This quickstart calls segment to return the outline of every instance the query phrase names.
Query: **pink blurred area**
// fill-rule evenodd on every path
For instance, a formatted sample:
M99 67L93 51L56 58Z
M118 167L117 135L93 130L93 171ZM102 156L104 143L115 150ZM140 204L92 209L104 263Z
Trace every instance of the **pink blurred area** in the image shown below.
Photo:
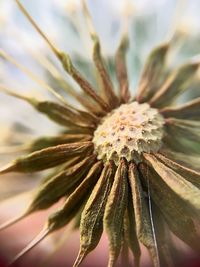
M31 251L17 262L13 267L65 267L69 267L73 266L73 263L76 258L79 248L79 231L71 232L66 229L68 229L70 225L56 232L44 240ZM4 267L6 263L10 262L14 257L18 253L36 236L43 227L49 213L50 213L58 207L54 207L47 211L33 214L14 225L0 232L0 267ZM0 223L2 223L9 219L14 217L22 212L28 204L32 195L26 193L11 199L4 201L0 204L0 212L1 214ZM81 265L83 267L103 267L107 266L108 256L108 245L107 238L104 234L96 249L91 253L88 256ZM175 266L176 267L200 267L200 258L190 252L188 255L187 251ZM145 248L142 248L142 252L141 267L150 267L148 254ZM61 238L66 237L66 240L56 253L51 255L54 250L56 242ZM129 267L121 264L121 260L119 257L117 267ZM130 266L134 266L132 258L130 256L131 262Z

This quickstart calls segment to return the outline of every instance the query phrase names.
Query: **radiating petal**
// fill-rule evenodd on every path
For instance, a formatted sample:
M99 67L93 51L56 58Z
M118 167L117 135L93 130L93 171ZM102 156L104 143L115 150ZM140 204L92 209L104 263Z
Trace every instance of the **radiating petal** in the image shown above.
M94 128L94 124L93 126L90 122L86 122L88 121L83 119L85 118L79 114L74 112L70 110L64 106L53 102L48 101L44 101L42 102L35 102L34 107L39 111L47 116L52 120L64 126L72 126L70 127L76 126L86 128Z
M174 101L177 96L185 90L189 88L199 67L199 62L193 62L184 65L179 68L179 69L174 71L165 82L158 92L154 95L150 101L150 105L151 105L156 108L160 108L164 106L166 106L170 104Z
M161 212L157 206L153 203L153 212L152 210L156 238L158 246L159 255L161 263L161 266L170 267L171 267L175 266L173 262L173 249L174 249L171 238L170 237L170 233L163 216L161 213Z
M87 153L87 151L91 149L93 146L92 142L88 141L89 142L82 142L60 145L43 149L39 151L34 152L26 156L18 158L12 163L4 168L0 169L0 174L11 172L34 172L43 170L54 167L63 163L70 159L76 155L84 153L88 154Z
M105 63L103 59L101 49L101 45L98 34L96 33L91 16L90 15L86 2L83 1L83 9L85 16L87 20L89 30L91 38L93 42L93 60L102 85L102 92L105 100L108 105L109 105L110 109L117 107L119 104L119 100L117 96L116 96L114 92L114 88L110 77L105 65Z
M142 188L137 169L136 165L134 163L130 163L129 168L129 181L132 193L132 198L135 215L137 236L140 242L145 246L146 246L150 253L154 266L155 267L159 267L160 265L159 258L156 241L154 236L151 222L150 215L148 208L147 203L144 197L144 192Z
M127 36L125 36L127 35L123 36L120 44L116 53L115 62L116 68L116 72L120 88L120 96L121 100L123 103L127 103L130 99L131 96L129 88L129 82L126 64L126 54L129 46L129 42Z
M151 195L154 201L161 211L163 216L168 224L170 228L173 233L187 244L193 248L193 249L200 250L200 245L198 239L198 235L194 223L191 218L189 212L185 206L183 200L167 185L155 171L144 164L140 164L140 170L144 178L147 179L149 178L150 188Z
M87 141L91 140L92 136L87 134L71 134L65 133L67 134L62 134L55 136L48 136L40 137L29 144L28 143L27 147L30 152L32 152L43 149L49 147L56 146L56 145L72 143L83 141Z
M102 169L102 164L100 161L95 164L92 167L85 178L81 183L67 199L62 208L60 209L49 217L47 227L48 228L50 232L52 232L61 228L67 224L78 212L82 205L85 201L90 193L92 189L99 177Z
M162 154L157 153L153 155L160 160L167 166L183 177L190 182L200 189L200 172L198 172L192 169L190 169L181 165L170 159L162 155Z
M166 118L170 118L170 117L178 119L184 119L199 120L200 118L200 98L196 98L198 99L195 99L182 105L176 106L178 107L168 107L164 108L159 112Z
M187 153L191 155L194 154L199 155L200 153L200 131L199 122L195 121L189 121L176 119L168 118L170 119L166 119L165 130L165 134L163 139L164 149L171 149L171 150L179 152L184 153L187 151Z
M200 157L190 155L183 153L181 153L170 150L165 149L164 151L163 148L160 152L164 155L173 160L174 161L175 161L181 165L182 165L195 170L198 171L200 171Z
M134 265L135 267L139 267L140 263L140 258L141 254L140 247L136 231L136 226L134 210L131 191L129 193L127 209L128 216L126 225L127 231L127 236L129 244L129 246L133 254L134 258Z
M99 242L103 231L103 217L108 196L110 192L112 185L115 172L115 165L111 162L105 165L100 177L91 194L85 206L81 217L80 232L80 249L79 254L75 263L73 267L81 265L80 264L87 254L95 248Z
M110 194L107 201L104 217L104 226L108 235L109 241L109 261L108 266L113 267L115 264L119 254L122 245L123 231L124 214L126 209L128 192L127 169L127 163L125 159L121 159L115 175L114 180Z
M95 162L96 160L94 156L89 156L91 157L87 157L72 167L57 174L44 183L41 184L36 191L33 197L32 203L30 205L27 212L29 213L37 211L41 209L46 209L57 202L62 197L66 196L72 192L80 182L86 175L88 171Z
M149 100L158 89L162 82L164 78L166 58L169 50L169 43L164 43L157 47L152 51L148 57L146 62L139 82L139 86L137 96L137 101L142 102L149 101Z
M169 187L172 190L181 198L188 204L192 206L196 212L199 217L200 213L200 190L190 182L176 172L175 171L164 164L158 159L153 155L144 153L144 157L147 164L151 166L158 174Z

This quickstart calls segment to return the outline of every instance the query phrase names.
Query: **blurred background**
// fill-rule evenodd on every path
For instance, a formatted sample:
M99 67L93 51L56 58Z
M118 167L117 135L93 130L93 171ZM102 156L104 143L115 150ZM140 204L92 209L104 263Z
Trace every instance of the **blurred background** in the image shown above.
M168 64L169 70L193 58L198 58L200 54L200 18L199 14L200 4L199 0L107 0L88 0L88 4L95 27L100 37L104 56L114 83L116 83L116 78L114 72L113 58L122 34L125 18L129 24L130 47L127 58L130 84L132 92L137 88L137 83L145 60L152 48L173 36L172 48ZM70 54L75 65L95 84L95 78L91 62L92 50L92 45L82 10L80 0L23 0L22 2L43 30L56 45ZM18 9L14 0L0 0L0 49L5 52L47 84L59 91L60 87L55 82L56 75L63 75L69 84L80 90L64 73L56 59L42 39ZM52 135L59 130L58 126L52 123L36 112L27 104L22 101L0 93L0 166L2 166L17 155L16 151L9 151L8 147L19 145L31 140L36 136L43 135ZM17 214L27 205L31 194L22 193L33 188L37 183L40 177L36 177L32 175L10 175L4 179L0 179L0 219L1 223ZM2 256L2 261L6 261L11 258L31 240L41 227L50 210L43 214L36 214L0 234L0 252ZM17 92L42 99L50 99L54 97L45 89L46 85L34 81L15 66L0 56L0 84ZM79 240L78 232L67 238L71 241L66 245L50 260L46 266L71 266L77 252ZM52 238L48 238L29 254L19 266L35 266L41 259L45 262L45 258L53 249L56 241L63 234L62 230ZM88 257L83 266L105 266L107 261L107 241L104 237L97 250ZM188 257L180 260L180 266L200 266L194 254L182 244L178 244ZM200 73L192 87L180 98L180 102L200 96L199 81ZM149 266L147 253L145 251L141 266ZM73 101L71 97L67 95L68 100ZM0 259L0 266L4 264Z

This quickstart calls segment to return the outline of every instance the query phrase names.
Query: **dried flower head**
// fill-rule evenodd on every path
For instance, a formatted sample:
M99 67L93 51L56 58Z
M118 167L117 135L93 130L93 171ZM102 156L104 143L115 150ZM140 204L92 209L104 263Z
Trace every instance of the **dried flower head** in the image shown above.
M114 86L103 59L99 39L92 25L90 16L86 6L83 6L93 43L93 59L98 77L97 81L98 89L94 87L76 68L68 55L53 45L18 0L16 0L18 6L34 27L44 39L63 66L68 75L72 77L82 89L83 93L78 93L70 88L66 81L59 76L55 80L58 86L69 89L68 91L83 106L82 110L70 104L65 98L45 83L39 80L4 51L0 51L1 56L21 69L55 95L60 102L42 101L11 91L2 84L0 87L2 91L28 102L39 112L43 113L51 120L63 126L64 130L54 137L41 137L25 147L29 154L19 158L4 168L0 170L0 174L6 174L12 172L31 173L53 168L52 174L44 178L36 190L31 203L27 210L19 217L2 225L1 230L36 211L47 209L61 199L65 199L63 206L50 216L42 231L13 261L17 260L48 235L65 226L71 221L75 221L80 230L80 250L73 267L79 266L84 259L99 243L103 230L107 233L109 241L109 267L115 266L120 252L127 256L128 248L132 251L135 261L135 266L139 266L140 256L140 243L146 246L151 256L154 267L172 266L172 249L170 237L171 232L195 250L200 251L199 235L196 226L200 218L200 175L199 171L200 111L200 98L179 106L174 105L176 98L191 86L199 67L199 61L191 61L172 71L167 69L165 64L170 48L171 40L162 44L154 49L148 57L139 82L136 97L131 96L126 64L126 56L129 42L127 32L125 31L115 57L116 74L119 85L119 94Z

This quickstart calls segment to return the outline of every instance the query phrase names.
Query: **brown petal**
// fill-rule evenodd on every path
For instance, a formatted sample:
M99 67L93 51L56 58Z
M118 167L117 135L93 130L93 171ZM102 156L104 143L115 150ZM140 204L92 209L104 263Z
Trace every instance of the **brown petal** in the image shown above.
M48 228L50 232L52 232L61 228L67 224L78 212L82 205L82 204L87 198L90 193L92 188L98 179L100 175L102 168L102 161L101 163L100 161L95 164L92 167L86 177L82 182L76 189L67 199L63 207L49 217L48 221L48 225L47 228Z
M55 146L63 144L73 143L81 141L90 141L92 138L92 136L87 134L60 134L62 135L54 136L48 136L41 137L31 142L28 146L28 149L31 153L32 152L43 149L44 148Z
M136 229L138 238L141 243L145 246L146 246L150 253L154 266L154 267L158 267L160 266L159 259L156 242L154 236L152 228L152 225L148 208L144 195L136 165L134 163L130 163L129 168L129 181L132 193L132 199L134 208L136 224Z
M120 44L117 51L115 60L116 70L118 80L120 87L120 96L121 100L123 103L127 103L130 99L131 95L130 96L129 85L128 76L126 64L126 55L129 45L129 41L127 35L123 36Z
M184 178L193 184L200 189L200 172L198 172L196 171L183 166L170 159L166 157L161 154L158 153L154 155L157 159L161 161L167 166L173 170L177 173L184 177Z
M92 86L79 72L73 65L70 58L68 54L61 52L60 52L58 56L58 57L67 73L77 82L84 92L92 98L101 108L103 110L109 111L109 107L108 106L102 98L97 94L95 90Z
M37 24L34 20L29 14L25 8L20 2L19 0L15 0L19 7L22 12L26 17L35 29L40 35L48 45L50 47L52 51L60 61L62 63L63 67L70 76L76 81L86 94L88 94L102 109L103 110L109 110L107 105L99 95L97 95L91 84L79 73L73 65L69 56L69 55L59 50L50 40L44 33Z
M111 162L104 166L104 168L99 179L90 196L86 204L81 217L80 232L81 237L80 242L80 249L79 254L73 267L81 265L80 264L87 254L95 248L99 242L103 231L103 217L108 196L110 192L112 185L115 172L115 165Z
M187 153L191 155L194 154L200 154L200 143L199 145L200 137L200 130L199 123L196 121L191 121L181 120L169 118L170 119L166 119L165 130L165 135L163 139L164 146L162 147L165 149L170 149L178 152L185 153L187 150Z
M154 95L150 101L150 105L156 108L160 108L164 106L166 106L170 104L174 101L177 96L185 90L188 89L193 81L195 75L199 66L199 62L191 62L193 63L189 63L182 66L177 70L173 72L165 82L158 92Z
M175 267L174 263L173 262L173 253L175 248L173 246L172 241L170 237L170 233L164 220L164 218L161 213L161 212L157 206L152 201L153 206L153 210L152 210L154 225L155 232L158 248L161 265L161 266L170 267Z
M64 205L63 208L62 208L50 216L47 223L44 227L42 231L19 253L10 264L11 265L21 258L23 256L28 252L48 235L52 232L61 228L71 221L71 219L77 215L81 208L86 198L91 190L91 188L96 182L100 174L102 168L102 164L101 162L97 162L91 169L88 174L87 176L77 189L69 196Z
M180 175L170 168L168 167L159 160L154 156L153 155L144 153L144 157L148 165L150 165L158 174L169 187L170 188L188 204L195 208L197 212L197 214L200 214L200 190L190 182L185 179Z
M160 110L160 113L166 118L172 117L173 118L180 119L184 119L199 120L200 118L200 98L198 98L191 101L177 107L167 107Z
M110 267L114 266L120 252L121 247L122 243L123 233L123 228L124 216L127 203L128 192L127 169L127 163L125 159L121 159L115 175L114 180L110 194L107 201L104 217L104 226L109 238L109 261L108 266Z
M128 218L126 226L127 230L127 236L129 244L129 246L133 254L134 258L134 265L135 267L139 267L140 263L140 259L141 253L137 235L136 230L136 224L135 220L134 209L133 205L132 196L131 192L129 192L128 205L127 207L128 211Z
M95 33L94 35L93 33L92 38L94 44L93 51L93 59L96 67L98 71L99 75L101 79L103 92L104 98L111 108L114 108L118 106L119 104L119 100L117 96L116 96L114 92L114 88L108 72L106 69L105 64L102 57L101 52L101 47L98 36Z
M161 84L164 78L165 65L166 59L169 49L169 43L164 43L157 47L152 51L148 57L143 70L139 83L139 87L137 97L137 101L142 102L149 101L149 100L156 91Z
M160 152L164 155L182 165L195 170L198 171L200 171L200 157L194 156L188 154L176 152L168 149L163 150L163 148Z
M41 102L35 102L34 105L35 108L42 113L43 113L46 115L52 120L64 126L72 126L70 127L76 126L84 128L94 129L95 127L96 126L92 124L86 120L84 120L84 117L79 114L72 111L66 107L57 103L52 102L48 101L45 101Z
M31 204L30 205L28 209L28 213L34 212L42 209L46 209L57 202L61 197L66 196L69 194L86 175L88 171L95 162L95 156L91 156L86 158L72 167L59 173L51 178L45 183L42 183L36 191Z
M169 187L153 169L148 167L144 164L140 164L140 170L142 174L145 179L149 178L150 188L151 195L154 201L158 206L170 228L174 234L194 249L200 250L200 246L198 240L198 235L193 222L190 215L188 215L188 211L185 206L182 199Z
M76 155L83 153L87 153L90 149L90 152L93 146L92 142L88 141L89 142L82 142L60 145L43 149L39 151L34 152L26 156L18 158L12 163L4 168L0 170L0 174L11 172L34 172L43 170L54 167L61 164L65 162Z

